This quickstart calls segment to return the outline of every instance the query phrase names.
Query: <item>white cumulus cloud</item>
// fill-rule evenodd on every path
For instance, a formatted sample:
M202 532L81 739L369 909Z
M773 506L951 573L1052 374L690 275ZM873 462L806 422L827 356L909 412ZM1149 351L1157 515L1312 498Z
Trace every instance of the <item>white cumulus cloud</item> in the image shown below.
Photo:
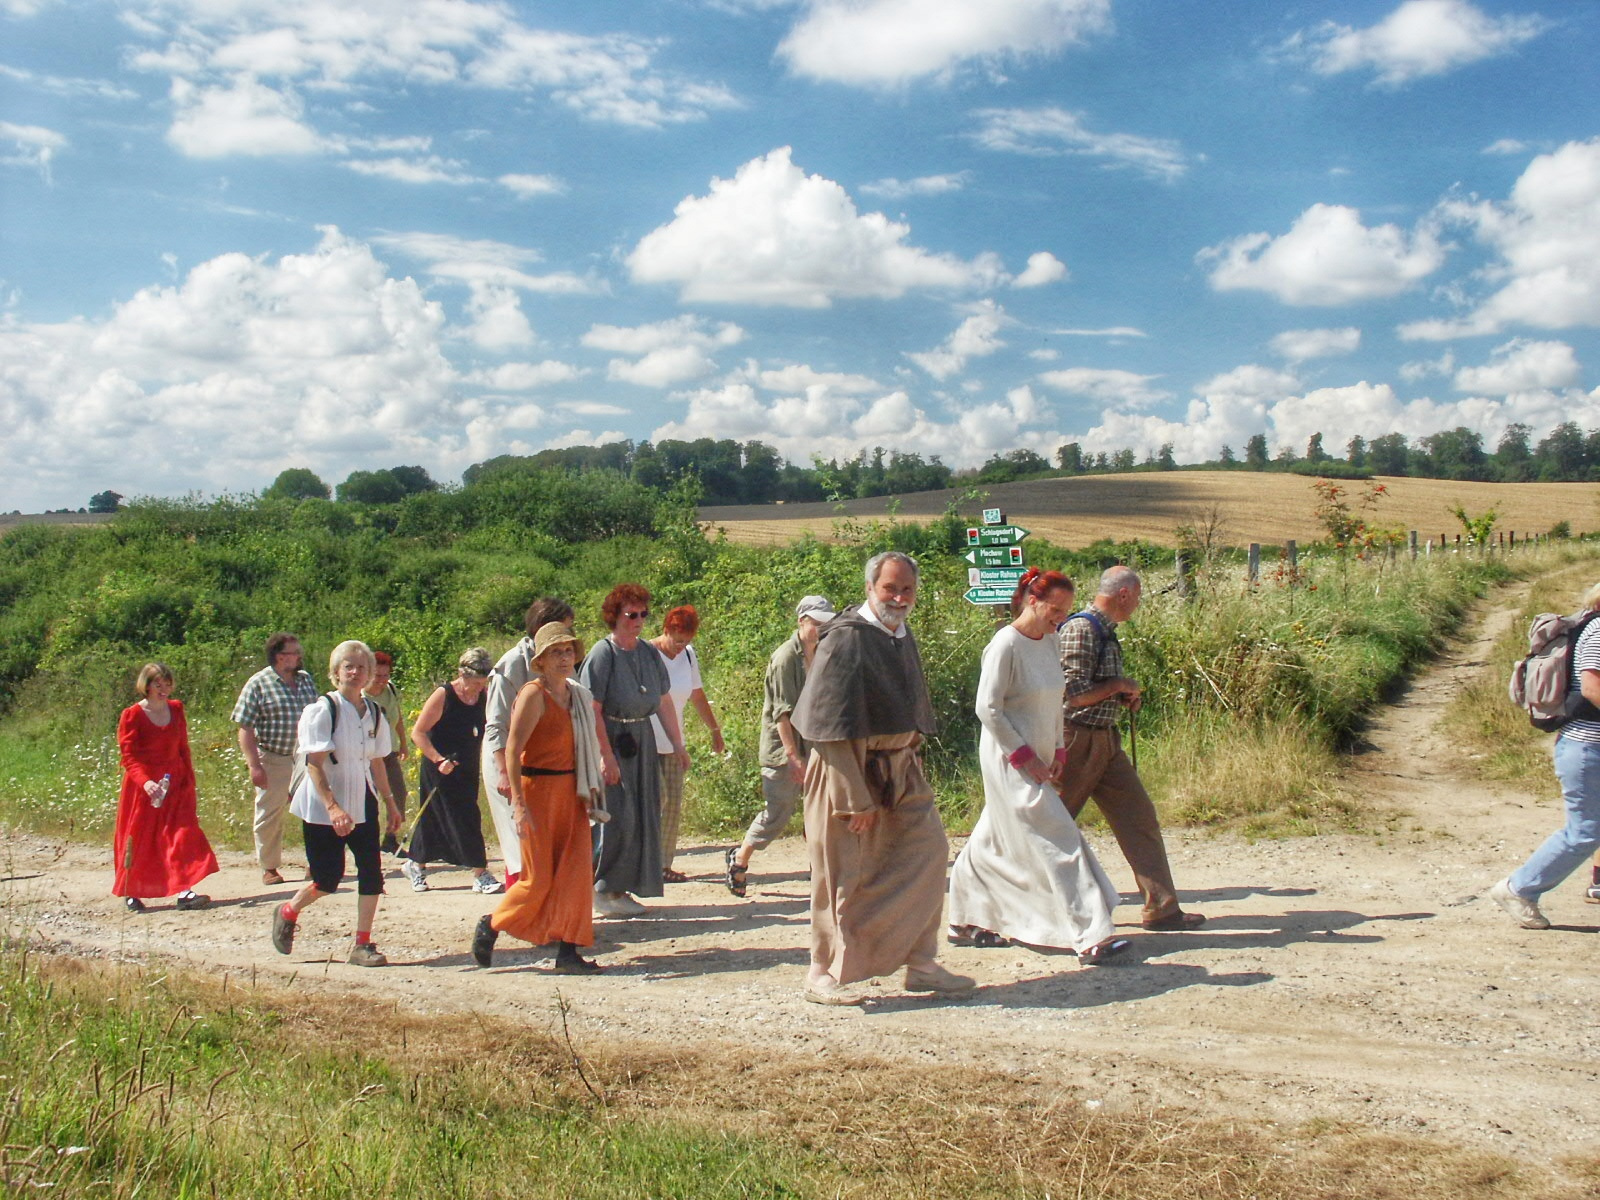
M705 377L718 369L712 353L719 349L738 344L746 336L740 326L725 322L711 328L698 316L686 315L670 320L632 327L594 325L584 335L581 342L588 347L634 357L614 359L608 364L608 379L651 387L667 387Z
M909 358L935 379L942 381L961 372L971 358L991 356L1006 344L997 336L1009 321L1002 308L987 300L979 303L978 311L967 317L938 348L924 352L907 352Z
M944 75L974 60L993 63L1048 56L1110 28L1110 0L876 0L812 0L805 13L777 49L794 73L816 79L862 86L892 86L930 75Z
M805 173L792 162L790 148L784 147L742 165L731 179L713 178L708 195L687 197L676 206L674 220L645 235L626 260L635 283L677 283L684 302L735 302L823 309L839 298L896 298L913 288L969 289L995 286L1005 278L996 256L985 254L970 262L949 255L932 253L907 243L911 228L877 213L860 214L845 189L830 179Z
M1314 69L1324 75L1371 70L1379 84L1396 87L1422 77L1438 75L1481 60L1509 52L1551 28L1551 22L1536 14L1491 17L1466 0L1407 0L1377 24L1359 29L1329 21L1290 40L1287 49L1308 56Z
M1455 375L1455 390L1490 395L1500 395L1544 389L1576 387L1580 382L1582 371L1573 348L1564 342L1515 339L1495 348L1491 361L1483 366L1463 368Z
M1506 202L1451 200L1440 206L1441 219L1469 228L1497 257L1481 277L1496 289L1460 318L1423 320L1400 328L1403 338L1437 340L1498 333L1516 324L1549 330L1600 326L1600 138L1565 144L1556 151L1535 158L1519 178Z
M1292 363L1350 353L1359 348L1361 337L1360 329L1354 327L1286 330L1273 337L1271 345L1275 353Z
M1070 276L1066 265L1049 252L1041 251L1030 255L1026 268L1011 282L1014 288L1031 288L1065 280Z
M1196 261L1211 265L1210 281L1215 290L1257 290L1267 292L1287 304L1299 306L1330 306L1396 295L1415 286L1444 263L1444 251L1432 230L1423 225L1409 234L1392 224L1367 228L1354 208L1318 203L1301 214L1288 232L1275 238L1264 232L1244 235L1201 251Z
M194 158L215 158L229 156L302 156L322 153L327 147L323 139L303 119L303 105L295 94L267 86L251 76L240 76L225 86L198 86L183 78L174 78L170 91L175 113L166 138L180 152Z

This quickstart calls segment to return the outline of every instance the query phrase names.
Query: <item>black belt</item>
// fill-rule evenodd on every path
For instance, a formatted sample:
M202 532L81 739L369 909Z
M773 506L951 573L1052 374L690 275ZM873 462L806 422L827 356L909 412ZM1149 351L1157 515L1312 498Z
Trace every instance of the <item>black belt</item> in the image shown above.
M554 776L571 775L575 774L575 769L556 770L523 765L521 769L521 774L526 777Z

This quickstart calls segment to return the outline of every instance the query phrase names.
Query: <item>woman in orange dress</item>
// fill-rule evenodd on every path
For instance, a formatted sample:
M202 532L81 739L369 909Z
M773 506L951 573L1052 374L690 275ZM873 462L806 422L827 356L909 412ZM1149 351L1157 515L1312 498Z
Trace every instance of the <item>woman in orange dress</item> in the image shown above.
M171 699L175 677L164 663L148 663L140 670L135 687L142 700L124 709L119 720L118 742L124 773L113 840L115 874L112 894L123 897L129 912L144 912L146 899L175 896L178 910L205 909L210 898L195 892L192 886L219 869L216 858L197 821L195 780L182 704Z
M594 974L602 968L579 954L578 948L593 945L593 876L589 797L599 789L599 756L591 696L572 676L582 647L565 624L544 625L535 637L531 662L536 674L518 693L508 722L506 748L497 754L519 753L521 789L513 798L512 813L521 846L522 872L495 911L480 918L472 940L472 953L479 966L490 967L497 936L503 932L535 945L556 944L555 974ZM514 777L501 763L503 777Z

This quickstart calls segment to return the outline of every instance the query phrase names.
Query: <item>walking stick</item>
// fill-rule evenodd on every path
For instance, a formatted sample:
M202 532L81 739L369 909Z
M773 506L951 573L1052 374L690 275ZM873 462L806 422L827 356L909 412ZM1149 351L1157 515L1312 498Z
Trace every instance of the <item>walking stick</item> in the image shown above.
M1130 707L1128 711L1129 715L1129 740L1130 756L1134 772L1138 772L1137 745L1137 708Z
M431 788L415 815L411 828L404 841L397 849L395 853L396 857L404 857L409 858L410 845L419 826L422 818L432 800L438 795L442 781L442 775L440 781ZM450 760L454 762L454 756L449 756Z

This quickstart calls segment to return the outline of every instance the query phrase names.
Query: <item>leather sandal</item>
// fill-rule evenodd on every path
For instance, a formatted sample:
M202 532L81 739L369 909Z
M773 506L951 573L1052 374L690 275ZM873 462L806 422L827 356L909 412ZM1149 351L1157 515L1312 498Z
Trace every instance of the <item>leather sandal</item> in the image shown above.
M686 874L669 867L664 869L663 874L663 884L682 884L689 882L689 878Z
M1176 932L1191 931L1205 924L1206 917L1199 913L1176 910L1171 913L1157 919L1143 921L1142 926L1145 930L1161 932Z
M1131 946L1130 939L1112 937L1078 953L1078 957L1081 965L1096 965L1124 952Z
M728 849L725 855L725 882L729 891L737 897L746 897L747 881L748 868L736 862L737 846Z

